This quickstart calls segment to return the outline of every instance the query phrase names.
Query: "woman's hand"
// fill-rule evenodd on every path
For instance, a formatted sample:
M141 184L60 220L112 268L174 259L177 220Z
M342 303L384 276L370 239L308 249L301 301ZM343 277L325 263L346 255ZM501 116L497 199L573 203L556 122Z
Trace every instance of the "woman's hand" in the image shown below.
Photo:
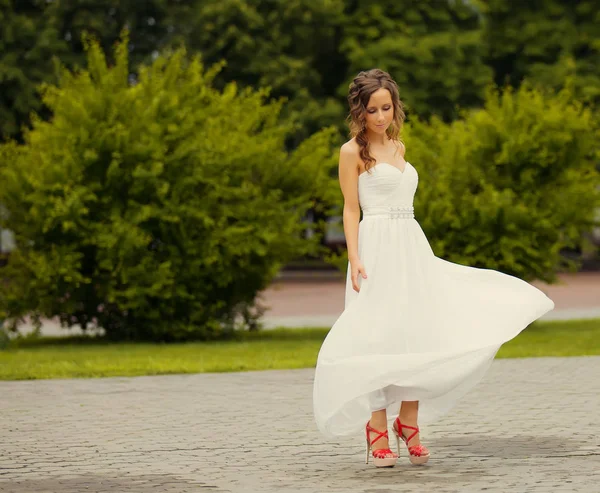
M361 261L357 259L358 260L350 261L351 271L351 277L353 289L359 293L360 289L358 282L358 276L361 275L366 280L367 276L365 268Z

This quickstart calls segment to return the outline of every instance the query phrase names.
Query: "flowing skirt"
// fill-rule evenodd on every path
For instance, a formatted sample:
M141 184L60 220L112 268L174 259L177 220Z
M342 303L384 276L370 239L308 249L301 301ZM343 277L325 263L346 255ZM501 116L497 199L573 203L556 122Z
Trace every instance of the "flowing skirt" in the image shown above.
M351 435L362 430L372 411L387 408L390 421L397 414L402 401L419 400L419 422L424 423L437 419L444 414L484 376L500 346L517 335L532 322L554 308L554 303L541 291L523 280L494 270L475 268L449 262L435 256L418 222L414 219L399 220L372 216L360 222L358 252L367 274L367 279L359 278L360 292L353 291L348 264L345 309L329 332L319 352L313 390L313 406L316 423L321 433L331 436Z

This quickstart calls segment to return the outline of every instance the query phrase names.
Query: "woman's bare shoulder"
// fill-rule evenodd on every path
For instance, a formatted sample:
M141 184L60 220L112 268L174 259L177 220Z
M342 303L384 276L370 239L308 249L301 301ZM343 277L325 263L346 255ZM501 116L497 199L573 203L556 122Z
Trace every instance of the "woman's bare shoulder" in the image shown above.
M406 147L403 141L399 139L396 139L394 142L400 152L403 157L406 151Z
M348 157L353 156L357 158L359 157L360 148L358 143L356 141L354 137L341 146L340 153Z
M358 144L354 138L349 141L343 144L340 149L340 160L339 158L340 167L345 169L352 170L358 170L360 167L360 149Z
M345 158L346 161L353 159L358 160L360 155L360 148L358 143L353 138L342 145L340 149L340 157Z

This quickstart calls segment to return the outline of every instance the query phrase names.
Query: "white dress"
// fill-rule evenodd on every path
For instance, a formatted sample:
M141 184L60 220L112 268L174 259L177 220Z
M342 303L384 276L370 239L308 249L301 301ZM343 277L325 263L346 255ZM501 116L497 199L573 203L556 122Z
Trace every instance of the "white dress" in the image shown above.
M346 284L345 309L330 330L319 352L313 388L313 404L315 420L320 431L329 436L349 435L363 431L372 411L387 408L389 421L396 416L402 401L419 400L419 423L426 423L441 416L481 379L501 345L516 336L533 321L554 308L554 303L541 291L523 280L494 270L475 268L452 263L435 256L413 212L413 200L418 184L418 171L407 161L404 171L388 163L379 163L358 177L359 200L363 215L358 234L358 255L365 267L367 278L359 277L360 292L353 291L349 263Z

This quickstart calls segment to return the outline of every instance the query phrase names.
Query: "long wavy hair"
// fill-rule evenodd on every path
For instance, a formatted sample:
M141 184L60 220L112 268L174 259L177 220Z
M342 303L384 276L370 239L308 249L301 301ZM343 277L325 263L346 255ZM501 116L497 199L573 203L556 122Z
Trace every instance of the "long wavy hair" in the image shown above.
M382 87L389 90L391 96L394 113L392 122L386 131L388 138L401 143L400 136L403 123L405 119L404 105L399 97L399 92L397 84L387 72L379 69L373 69L366 71L362 71L354 78L349 87L348 99L350 110L347 120L350 128L350 134L360 146L359 154L365 165L365 170L368 171L375 163L375 158L370 154L369 143L366 133L366 109L371 95Z

